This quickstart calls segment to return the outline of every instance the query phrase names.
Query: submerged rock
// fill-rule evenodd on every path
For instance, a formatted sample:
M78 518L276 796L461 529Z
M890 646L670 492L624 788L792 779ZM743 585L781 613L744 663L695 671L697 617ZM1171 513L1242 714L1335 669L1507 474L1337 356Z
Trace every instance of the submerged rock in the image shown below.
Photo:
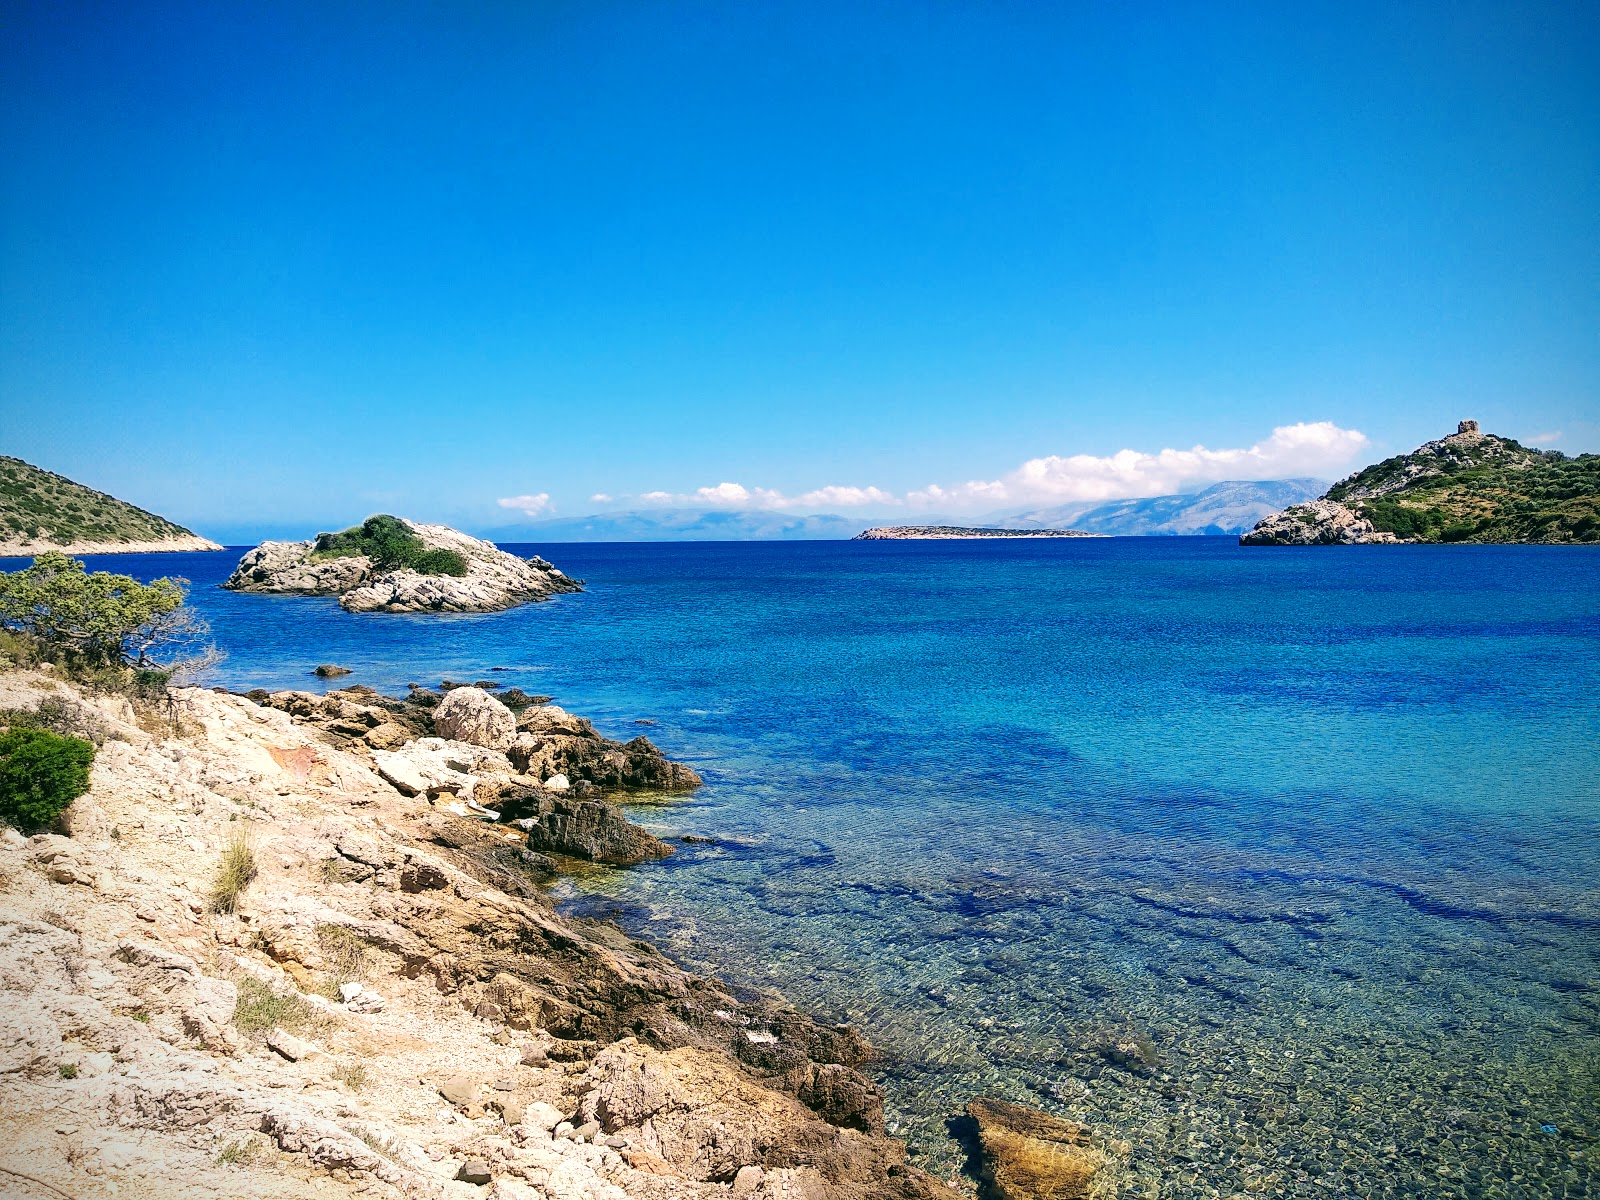
M967 1112L977 1123L984 1173L1000 1200L1077 1200L1091 1195L1096 1178L1110 1161L1108 1155L1091 1144L1088 1127L1023 1105L991 1099L977 1099L967 1104Z

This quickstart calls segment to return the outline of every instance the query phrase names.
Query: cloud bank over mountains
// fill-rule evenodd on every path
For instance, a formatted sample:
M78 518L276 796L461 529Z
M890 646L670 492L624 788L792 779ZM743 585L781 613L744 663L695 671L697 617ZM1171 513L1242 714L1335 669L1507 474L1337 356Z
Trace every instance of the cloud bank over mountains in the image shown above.
M874 486L827 486L795 495L726 481L687 493L652 491L631 498L646 506L679 509L797 511L880 508L917 510L968 511L1014 505L1101 501L1168 495L1226 480L1261 480L1300 476L1337 478L1371 442L1362 432L1322 421L1279 426L1266 438L1246 448L1212 450L1200 445L1187 450L1165 449L1152 453L1126 449L1111 455L1051 455L1028 460L999 479L970 481L948 486L934 484L899 495ZM498 505L534 515L548 506L548 495L501 498Z

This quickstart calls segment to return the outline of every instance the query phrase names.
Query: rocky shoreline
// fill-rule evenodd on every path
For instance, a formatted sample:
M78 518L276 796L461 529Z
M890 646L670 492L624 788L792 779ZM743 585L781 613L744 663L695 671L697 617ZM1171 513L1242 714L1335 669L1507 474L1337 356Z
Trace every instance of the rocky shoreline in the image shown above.
M563 919L543 886L569 861L628 863L671 851L671 845L626 821L611 799L636 789L685 790L700 780L642 738L618 744L556 707L531 701L518 712L482 688L416 689L404 700L353 687L327 694L178 691L170 712L143 712L27 671L0 676L0 708L71 704L99 745L91 791L70 807L62 833L0 838L0 1122L17 1186L73 1196L488 1196L495 1200L750 1197L791 1200L951 1200L960 1193L907 1163L903 1146L884 1134L881 1093L862 1071L872 1050L851 1028L820 1025L772 997L744 995L688 973L609 923ZM1003 1197L1106 1195L1117 1165L1086 1135L983 1109L990 1174ZM247 845L255 876L228 912L213 898L219 855ZM1023 1168L1035 1160L1067 1165L1041 1183Z

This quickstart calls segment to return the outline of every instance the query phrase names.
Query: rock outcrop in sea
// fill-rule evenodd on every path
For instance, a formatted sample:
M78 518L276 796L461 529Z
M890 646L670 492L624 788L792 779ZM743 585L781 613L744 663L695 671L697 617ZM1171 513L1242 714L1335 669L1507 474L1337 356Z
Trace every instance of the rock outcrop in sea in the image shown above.
M1242 545L1276 545L1289 546L1395 544L1401 540L1394 533L1376 530L1371 521L1346 505L1324 499L1317 499L1266 517L1240 539Z
M463 780L480 800L515 776L506 751L426 733L396 747L433 742L459 778L416 790L395 786L376 766L375 730L423 732L431 706L348 689L323 698L295 692L254 698L183 688L156 721L121 700L87 695L38 673L0 674L0 709L34 710L46 699L92 711L99 744L90 791L69 807L60 833L0 835L0 1138L9 1148L2 1191L59 1195L468 1198L495 1200L956 1200L958 1194L906 1162L902 1145L884 1135L881 1094L860 1071L872 1050L851 1028L818 1024L773 997L741 994L689 973L608 923L564 920L541 887L550 865L513 826L472 814ZM587 736L577 720L549 712L517 733L597 742L583 762L645 753ZM226 906L216 900L223 862L244 856ZM499 717L455 729L501 738Z
M1239 539L1244 546L1286 546L1392 544L1405 542L1588 543L1600 541L1600 455L1588 454L1570 458L1560 452L1532 450L1511 439L1483 433L1475 420L1462 420L1455 433L1366 468L1333 485L1324 496L1265 518Z
M582 591L581 584L542 558L523 559L447 526L401 521L428 551L458 554L465 568L461 575L427 573L405 566L383 569L366 554L331 555L318 549L318 541L290 542L268 540L245 554L223 587L242 592L339 596L340 605L350 612L494 612L559 594Z

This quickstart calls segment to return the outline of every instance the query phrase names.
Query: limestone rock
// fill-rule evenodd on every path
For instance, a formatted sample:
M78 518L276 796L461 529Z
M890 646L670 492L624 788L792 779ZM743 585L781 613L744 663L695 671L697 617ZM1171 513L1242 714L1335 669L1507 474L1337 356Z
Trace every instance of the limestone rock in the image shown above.
M492 1174L488 1163L481 1159L474 1158L465 1161L455 1176L457 1180L471 1184L483 1186L491 1182Z
M299 1062L313 1056L317 1051L313 1045L280 1029L273 1029L266 1035L266 1043L268 1047L285 1059L292 1062Z
M1285 546L1394 544L1401 540L1391 533L1376 531L1371 522L1342 503L1326 500L1315 500L1305 504L1292 506L1282 512L1266 518L1240 539L1241 545L1264 546L1274 545Z
M1108 1155L1092 1145L1087 1127L1023 1105L980 1098L968 1104L967 1112L977 1123L985 1173L1000 1200L1077 1200L1090 1195L1097 1176L1108 1164Z
M516 717L507 706L484 690L476 687L462 687L451 690L433 710L434 726L441 737L497 750L508 750L517 734Z

